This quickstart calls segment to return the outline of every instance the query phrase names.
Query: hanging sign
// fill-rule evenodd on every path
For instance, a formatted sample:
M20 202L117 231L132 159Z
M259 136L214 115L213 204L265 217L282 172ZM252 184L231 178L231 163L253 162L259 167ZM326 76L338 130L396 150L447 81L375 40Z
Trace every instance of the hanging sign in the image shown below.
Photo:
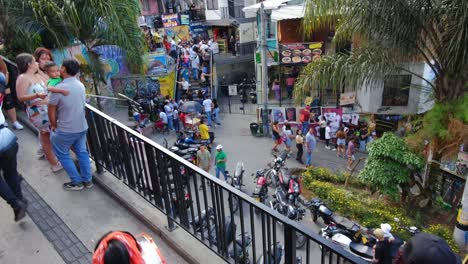
M165 15L161 15L162 22L164 27L166 28L169 27L174 27L179 25L178 14L167 14Z
M237 85L229 85L228 88L228 92L229 96L236 96L237 94Z
M356 99L356 96L354 92L350 92L348 93L342 93L340 96L340 105L345 105L354 104Z
M302 43L286 44L280 45L280 64L306 64L314 60L319 59L322 53L322 42L315 42L313 43Z

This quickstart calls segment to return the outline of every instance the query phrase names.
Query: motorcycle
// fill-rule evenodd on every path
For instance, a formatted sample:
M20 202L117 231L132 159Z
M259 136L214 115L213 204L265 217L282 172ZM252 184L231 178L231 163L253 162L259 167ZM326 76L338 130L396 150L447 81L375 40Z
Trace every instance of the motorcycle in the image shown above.
M232 179L231 180L230 184L235 188L240 191L241 191L242 186L244 186L243 181L243 175L245 171L243 162L238 162L236 165L236 170L235 168L234 176L231 177L227 171L228 178ZM239 208L239 201L238 197L234 195L230 195L231 200L232 204L232 210L234 214Z
M180 149L180 148L176 146L173 146L168 149L184 159L194 164L196 164L197 154L198 148L194 147L190 147L186 149Z
M270 248L270 252L265 259L264 255L261 255L256 262L256 263L275 264L280 264L282 259L282 257L284 254L284 249L281 244L280 242L276 242L276 244L272 244ZM297 255L295 264L301 264L302 262L302 257Z
M246 86L247 86L246 82L246 78L244 78L242 82L239 85L239 95L241 103L245 104L248 100L247 97L247 93Z
M326 205L321 199L317 198L313 198L308 202L305 203L305 206L310 209L311 213L313 217L313 221L316 222L318 219L318 217L322 218L323 222L327 225L331 224L332 223L336 223L335 219L333 217L333 211L329 208Z
M245 232L244 236L244 240L242 240L242 235L239 235L239 237L235 242L232 249L229 252L229 256L234 259L235 259L235 263L246 264L250 263L249 255L249 251L248 251L252 243L252 241L251 237L246 234ZM245 255L244 253L245 250Z
M249 84L250 88L249 97L251 101L252 104L256 104L257 102L257 98L256 85L256 81L254 77L252 77Z
M253 173L252 176L254 176L254 182L256 182L256 184L252 197L253 198L258 202L263 203L267 200L268 194L268 190L266 182L266 170L258 170L255 175L255 177ZM255 213L259 213L259 209L255 208Z
M305 215L305 209L298 207L294 204L287 200L285 191L280 188L277 188L273 196L274 200L269 202L272 209L294 221L301 221ZM306 237L299 233L297 233L296 244L296 248L301 248L305 245L306 241Z
M283 151L279 157L274 154L273 153L274 158L273 163L269 163L269 168L266 174L267 184L268 186L272 185L276 187L278 187L280 180L280 178L283 179L285 163L288 156L289 155L287 151Z

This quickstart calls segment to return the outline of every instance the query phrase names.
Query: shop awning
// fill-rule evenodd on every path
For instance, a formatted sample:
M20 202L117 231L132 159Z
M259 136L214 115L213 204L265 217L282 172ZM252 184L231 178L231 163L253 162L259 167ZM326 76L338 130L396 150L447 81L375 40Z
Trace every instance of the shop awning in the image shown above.
M299 4L301 5L289 5L281 6L281 8L272 11L271 19L274 21L277 21L289 19L296 19L303 18L304 16L305 8L304 4Z
M261 8L261 4L263 4L265 10L272 10L276 9L280 7L285 3L290 1L292 0L267 0L250 6L245 7L242 9L244 12L248 11L252 11L256 12L257 10Z
M233 26L238 26L239 23L235 20L237 19L218 19L216 20L205 20L203 24L207 26L226 26L224 27Z

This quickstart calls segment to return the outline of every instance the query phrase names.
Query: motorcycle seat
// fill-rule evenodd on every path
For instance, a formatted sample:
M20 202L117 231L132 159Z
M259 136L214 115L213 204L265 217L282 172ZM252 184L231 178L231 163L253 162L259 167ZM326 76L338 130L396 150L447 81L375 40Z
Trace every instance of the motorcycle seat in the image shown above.
M359 256L368 259L372 259L373 257L373 252L372 247L367 246L359 243L353 242L351 242L349 246L350 250L350 251Z

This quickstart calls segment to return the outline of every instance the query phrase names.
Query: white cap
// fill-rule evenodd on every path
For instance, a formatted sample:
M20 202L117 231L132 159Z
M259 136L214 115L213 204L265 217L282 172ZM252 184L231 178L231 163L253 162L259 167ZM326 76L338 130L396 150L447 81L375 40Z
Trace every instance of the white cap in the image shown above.
M385 237L391 236L391 233L390 232L392 228L391 228L390 224L386 223L384 223L380 225L381 230L384 232Z
M216 150L219 150L223 148L223 146L221 145L217 145Z

